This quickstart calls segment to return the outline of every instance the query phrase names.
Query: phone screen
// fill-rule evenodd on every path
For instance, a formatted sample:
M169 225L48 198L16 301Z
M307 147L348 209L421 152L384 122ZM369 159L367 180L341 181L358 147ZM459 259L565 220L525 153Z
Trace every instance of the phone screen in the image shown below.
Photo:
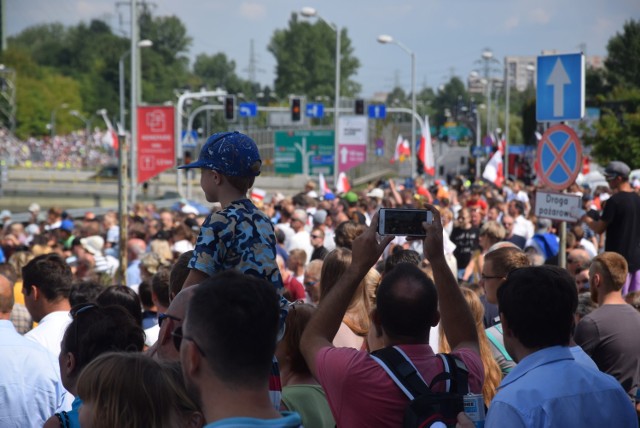
M425 236L425 231L422 226L422 222L432 223L432 214L429 210L409 209L381 209L380 212L378 234L384 235L419 236Z

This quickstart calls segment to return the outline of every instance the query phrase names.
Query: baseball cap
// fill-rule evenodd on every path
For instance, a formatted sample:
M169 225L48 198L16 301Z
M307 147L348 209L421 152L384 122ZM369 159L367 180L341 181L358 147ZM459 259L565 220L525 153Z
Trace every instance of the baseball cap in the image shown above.
M628 165L623 162L619 161L611 161L605 169L604 174L605 177L615 178L616 177L628 177L630 173L630 169Z
M320 209L316 211L316 212L313 216L313 224L316 225L320 225L325 223L328 214L326 210Z
M382 189L378 188L374 188L374 189L367 193L367 197L375 198L379 199L383 199L384 197L384 192Z
M61 222L60 229L64 231L71 232L73 231L74 227L74 223L73 221L69 219L66 219Z
M10 210L5 209L1 211L0 212L0 219L9 218L13 215L12 214Z
M80 243L83 248L88 252L94 255L102 255L102 250L104 246L104 240L101 236L97 235L93 235L88 237L80 239Z
M238 177L257 176L260 174L261 160L256 144L251 138L244 134L236 131L232 132L227 132L217 133L210 136L204 145L199 155L198 160L186 165L181 165L178 169L203 168L213 170L225 175Z
M358 197L357 194L351 191L350 191L346 193L343 198L348 202L351 203L355 203L358 201Z
M38 212L42 209L41 208L38 203L33 202L35 203L31 203L28 208L28 211L32 213L37 212Z

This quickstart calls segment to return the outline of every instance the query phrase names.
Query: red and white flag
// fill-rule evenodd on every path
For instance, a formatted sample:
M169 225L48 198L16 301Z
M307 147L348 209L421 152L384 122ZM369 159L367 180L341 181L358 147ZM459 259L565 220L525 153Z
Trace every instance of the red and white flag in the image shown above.
M253 188L251 192L251 198L255 200L262 201L264 201L264 199L266 195L266 191L262 189L258 188Z
M501 187L504 181L503 166L503 158L502 156L505 142L504 139L499 142L498 146L498 150L494 153L486 165L482 175L483 178L494 183L497 187Z
M106 145L110 145L114 150L118 150L119 144L118 135L107 115L106 110L102 110L101 113L107 127L107 131L102 137L101 142Z
M394 157L389 162L394 163L397 161L403 162L409 157L411 152L410 147L408 140L404 139L400 134L397 139L396 145L394 153Z
M336 185L336 191L339 195L348 192L351 188L350 184L346 175L344 172L340 172L338 176L338 179Z
M324 196L328 194L333 194L328 186L324 176L323 173L319 173L319 177L318 179L319 183L320 195Z
M424 172L428 175L435 176L435 162L433 149L429 123L428 116L425 116L425 120L424 125L422 132L420 144L420 150L418 154L419 159L422 161L424 168Z

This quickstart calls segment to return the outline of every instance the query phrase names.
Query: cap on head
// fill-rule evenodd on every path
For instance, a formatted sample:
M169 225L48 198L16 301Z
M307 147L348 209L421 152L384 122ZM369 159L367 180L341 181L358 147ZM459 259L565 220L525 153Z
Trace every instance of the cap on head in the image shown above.
M358 202L358 195L355 193L351 191L348 191L343 197L346 201L350 203L354 203Z
M80 243L83 248L91 254L96 255L102 255L102 251L104 246L104 240L101 236L97 235L93 235L88 237L80 239Z
M1 211L0 212L0 219L10 218L12 215L12 214L10 210L5 209Z
M74 223L73 221L69 219L66 219L61 222L60 229L64 231L71 232L73 231L74 227Z
M623 162L619 161L611 161L607 166L604 172L604 176L608 178L624 177L628 177L630 173L630 169L628 165Z
M208 138L201 151L198 160L187 165L180 166L179 169L196 168L201 168L213 170L227 176L244 177L254 177L260 175L261 160L256 144L251 138L244 134L236 132L226 132L214 134Z
M374 189L367 193L367 197L375 198L379 199L383 199L384 197L384 192L382 189L378 188L374 188Z

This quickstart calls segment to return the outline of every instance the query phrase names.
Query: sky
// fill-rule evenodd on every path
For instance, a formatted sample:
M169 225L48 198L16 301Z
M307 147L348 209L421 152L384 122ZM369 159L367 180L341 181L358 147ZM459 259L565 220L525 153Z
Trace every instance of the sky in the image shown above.
M384 45L377 42L378 35L388 34L416 55L416 86L418 91L425 86L436 88L445 83L454 75L466 80L470 72L481 67L479 63L483 51L489 48L497 59L503 60L505 56L537 56L544 50L555 50L561 53L579 52L585 46L587 55L605 56L607 41L622 29L624 22L630 19L640 20L640 1L634 0L323 0L151 0L154 16L176 15L184 24L193 40L189 55L192 60L201 52L211 55L222 52L237 63L236 71L242 78L248 78L250 47L253 40L258 82L272 86L275 78L275 59L266 49L275 30L287 28L291 14L307 6L315 8L323 19L346 30L362 67L352 79L362 84L362 97L370 97L377 92L389 92L397 85L409 92L411 88L411 56L398 45ZM117 34L129 35L130 8L124 0L6 0L7 35L11 36L32 25L57 22L72 26L98 17L110 24Z

